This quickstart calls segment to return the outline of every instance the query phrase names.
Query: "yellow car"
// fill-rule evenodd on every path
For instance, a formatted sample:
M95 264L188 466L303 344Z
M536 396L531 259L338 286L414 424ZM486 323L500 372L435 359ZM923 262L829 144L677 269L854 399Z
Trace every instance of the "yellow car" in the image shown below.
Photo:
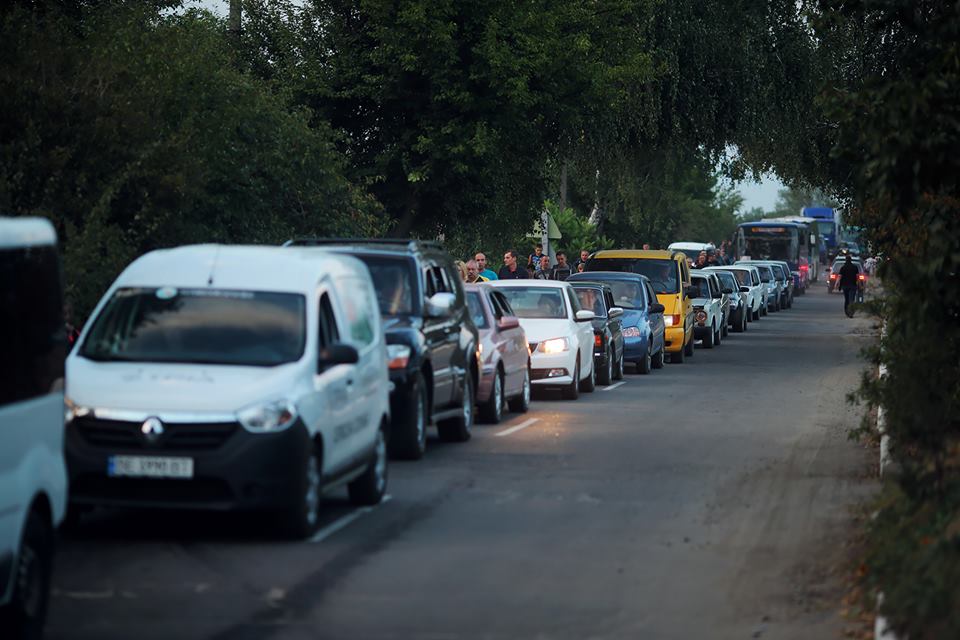
M605 250L594 253L586 263L585 271L633 272L646 276L649 280L660 304L664 305L665 337L665 347L672 363L683 362L684 358L693 355L694 349L693 327L694 323L690 273L685 254L679 251L659 250Z

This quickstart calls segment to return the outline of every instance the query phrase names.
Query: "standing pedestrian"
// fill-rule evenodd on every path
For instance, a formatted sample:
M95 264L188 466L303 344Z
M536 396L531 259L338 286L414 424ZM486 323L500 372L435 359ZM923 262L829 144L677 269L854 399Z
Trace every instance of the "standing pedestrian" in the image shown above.
M538 244L534 246L534 252L528 256L527 270L540 271L540 262L543 249L542 245Z
M504 254L504 265L500 270L498 274L498 279L502 280L519 279L526 279L530 278L529 272L523 267L518 264L518 253L511 249Z
M851 256L847 254L844 265L840 269L838 287L843 293L844 297L844 309L847 316L852 318L853 314L851 306L856 299L859 285L859 269L853 264Z
M542 255L538 266L539 267L534 273L533 278L545 280L551 279L552 273L549 256L545 255Z
M468 260L466 263L467 274L466 283L488 282L487 278L480 274L479 266L476 260Z
M581 249L580 253L580 257L574 265L575 268L578 268L578 272L583 271L579 269L579 266L586 263L590 256L590 251L586 249Z
M557 264L553 269L551 275L551 279L564 281L572 274L572 270L570 266L567 262L567 258L565 252L561 251L556 252Z
M467 282L467 278L468 274L466 264L461 260L455 260L455 264L460 274L461 280L463 282Z
M491 281L498 279L497 273L488 268L485 254L479 251L474 258L477 263L479 270L481 276Z

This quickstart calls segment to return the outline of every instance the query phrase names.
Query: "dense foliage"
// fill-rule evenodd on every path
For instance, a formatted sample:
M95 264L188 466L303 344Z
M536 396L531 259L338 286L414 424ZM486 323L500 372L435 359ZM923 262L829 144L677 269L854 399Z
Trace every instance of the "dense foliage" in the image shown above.
M900 466L899 490L891 492L873 527L869 580L885 592L884 607L900 631L913 639L960 637L960 440L960 166L960 2L900 0L824 0L819 29L829 43L836 81L823 95L824 112L837 123L833 165L847 177L842 184L853 206L851 222L866 229L871 245L886 258L881 273L887 294L879 310L887 325L882 347L871 354L874 362L887 364L887 376L876 382L867 377L859 394L873 406L884 406L895 459Z

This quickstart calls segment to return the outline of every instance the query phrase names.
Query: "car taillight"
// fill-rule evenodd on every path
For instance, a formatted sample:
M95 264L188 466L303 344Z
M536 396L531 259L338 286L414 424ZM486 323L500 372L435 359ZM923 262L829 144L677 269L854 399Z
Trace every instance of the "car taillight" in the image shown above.
M799 268L802 271L808 271L809 267L805 264L801 264Z
M595 346L597 347L601 347L602 345L602 337L599 335L595 335Z
M681 323L681 317L678 313L674 315L664 315L665 326L679 326Z
M837 279L837 274L833 273L830 274L830 279L833 280Z
M858 278L861 281L865 281L866 279L866 275L864 274L860 274L859 273Z

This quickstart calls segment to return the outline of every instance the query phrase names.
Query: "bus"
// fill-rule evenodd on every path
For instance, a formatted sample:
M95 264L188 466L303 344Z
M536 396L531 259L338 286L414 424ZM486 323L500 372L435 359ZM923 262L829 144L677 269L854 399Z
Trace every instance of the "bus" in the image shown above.
M815 234L810 234L808 224L781 220L764 220L755 222L742 223L738 225L734 249L736 259L781 260L787 262L792 271L802 272L807 271L807 280L817 280L819 273L819 255L816 249L817 244Z
M800 251L799 271L805 271L808 281L817 281L823 266L828 258L827 253L823 245L823 240L820 236L818 222L813 219L801 216L786 216L766 219L763 222L785 222L799 225L800 229L799 237Z
M828 207L804 207L801 212L802 216L816 220L820 236L824 241L828 253L832 255L837 249L839 240L838 225L838 217L835 209Z

